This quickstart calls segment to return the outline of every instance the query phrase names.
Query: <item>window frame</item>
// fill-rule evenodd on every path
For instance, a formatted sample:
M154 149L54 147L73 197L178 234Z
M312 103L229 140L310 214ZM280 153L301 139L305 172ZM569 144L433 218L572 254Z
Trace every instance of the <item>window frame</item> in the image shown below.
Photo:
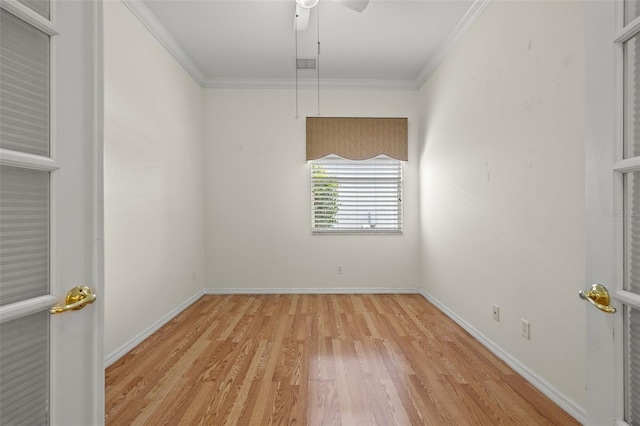
M385 155L381 155L365 160L352 160L336 155L330 155L317 159L308 161L310 185L310 194L311 230L313 235L402 235L404 231L404 161L389 157ZM340 228L330 227L324 228L316 226L316 206L315 188L316 190L314 175L314 165L322 165L332 161L355 165L361 162L364 166L371 167L373 161L384 161L388 164L392 163L396 163L398 167L398 178L390 181L397 183L397 188L396 197L398 201L396 205L397 215L397 228L368 228L346 227ZM358 226L363 226L361 221Z

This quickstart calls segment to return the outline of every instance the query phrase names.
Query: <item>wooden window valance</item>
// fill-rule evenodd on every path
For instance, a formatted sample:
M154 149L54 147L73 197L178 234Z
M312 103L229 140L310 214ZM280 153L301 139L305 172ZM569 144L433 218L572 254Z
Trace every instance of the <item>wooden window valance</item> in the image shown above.
M395 159L404 161L408 161L408 118L372 118L338 117L306 117L306 157L308 161L322 158L330 154L334 154L347 159L356 160L370 159L382 154Z

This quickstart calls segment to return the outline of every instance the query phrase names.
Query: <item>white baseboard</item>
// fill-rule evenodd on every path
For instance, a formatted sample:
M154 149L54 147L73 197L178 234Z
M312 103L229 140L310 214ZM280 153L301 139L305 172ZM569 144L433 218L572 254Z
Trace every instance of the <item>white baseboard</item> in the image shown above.
M204 294L418 294L418 288L390 288L386 287L384 288L204 288Z
M196 301L205 294L204 290L200 290L177 307L172 310L125 344L112 352L105 357L105 368L110 366L130 351L172 319L194 303Z
M496 344L479 331L440 302L423 289L419 289L418 293L424 297L431 303L464 329L495 355L502 360L560 407L582 424L586 422L586 413L585 409L557 389L544 379L524 365L517 359Z

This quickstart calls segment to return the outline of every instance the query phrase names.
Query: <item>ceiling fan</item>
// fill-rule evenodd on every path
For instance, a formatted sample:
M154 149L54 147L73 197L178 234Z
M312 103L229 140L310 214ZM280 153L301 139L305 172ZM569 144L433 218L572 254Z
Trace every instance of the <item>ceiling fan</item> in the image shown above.
M318 5L319 0L296 0L296 13L295 13L297 24L295 28L299 31L307 29L311 9ZM332 0L348 8L357 12L361 12L365 10L370 0Z
M314 7L318 6L320 0L295 0L296 4L294 20L296 56L295 57L295 75L296 111L295 118L298 119L298 69L316 69L318 97L318 117L320 114L320 70L319 66L320 58L320 30L319 13L316 13L318 24L317 54L316 59L298 59L298 32L302 30L306 30L308 27L310 12ZM357 12L361 12L365 10L370 0L332 0L337 3L341 4L348 8Z

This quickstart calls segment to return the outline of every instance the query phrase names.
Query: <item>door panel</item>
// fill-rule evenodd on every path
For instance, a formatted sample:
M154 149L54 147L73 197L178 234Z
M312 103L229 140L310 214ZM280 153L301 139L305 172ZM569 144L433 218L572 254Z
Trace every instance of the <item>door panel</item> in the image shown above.
M42 0L0 0L1 35L0 50L0 241L0 402L1 424L98 425L104 423L104 375L102 345L102 276L101 61L101 2L64 0L49 3ZM96 302L80 310L52 316L48 309L54 304L65 304L64 298L68 290L80 284L90 286L99 296Z
M618 59L614 42L617 30L618 3L605 1L586 2L587 116L586 165L587 269L585 289L596 283L605 284L613 294L623 282L622 244L617 247L618 235L622 235L624 207L622 197L614 197L614 188L622 186L622 177L612 171L612 165L622 154L622 146L618 128L620 105L618 101L619 81L617 77L617 66L614 59ZM587 383L586 424L597 426L613 425L615 420L622 419L620 400L624 398L622 376L618 374L616 339L613 331L621 321L620 313L612 315L604 313L585 303L587 343Z
M637 362L639 358L637 312L640 307L640 37L640 20L637 16L638 2L614 2L587 2L587 197L588 224L587 229L587 284L600 283L608 287L617 311L611 316L587 307L587 354L589 367L587 371L587 425L640 425L637 405L640 400Z

